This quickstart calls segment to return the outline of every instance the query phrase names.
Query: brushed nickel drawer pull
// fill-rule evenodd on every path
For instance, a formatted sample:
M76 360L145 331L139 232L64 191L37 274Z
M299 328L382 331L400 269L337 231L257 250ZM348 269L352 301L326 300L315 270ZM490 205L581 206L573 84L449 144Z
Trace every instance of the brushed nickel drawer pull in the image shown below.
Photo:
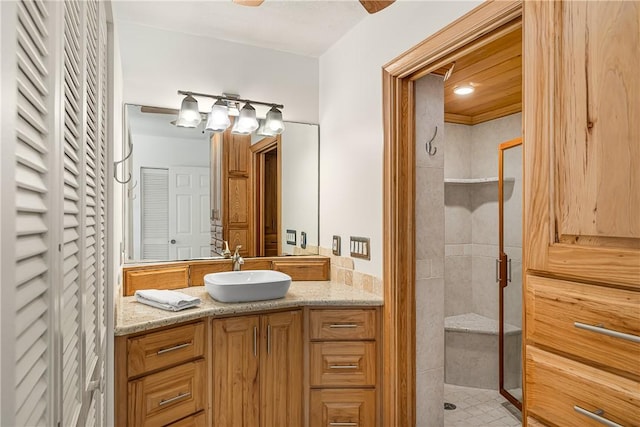
M348 324L341 323L337 324L332 324L328 327L331 328L356 328L359 326L356 324Z
M351 365L329 365L329 368L332 369L356 369L360 366L353 364Z
M192 342L187 342L189 343L185 343L181 344L171 347L159 350L158 352L157 350L157 355L159 355L164 354L169 352L178 350L189 346L192 345Z
M591 325L579 322L574 322L574 326L578 328L597 333L617 338L622 339L636 343L640 343L640 336L624 333L617 331L605 328L602 324L595 325Z
M257 327L254 326L253 331L253 351L254 357L257 357Z
M329 425L332 426L358 426L358 423L350 422L330 422Z
M574 408L575 411L589 418L609 427L623 427L623 426L608 419L602 416L604 412L601 408L593 412L587 410L576 405Z
M270 354L271 354L271 326L269 323L267 326L267 353Z
M186 392L178 395L172 398L167 399L159 401L159 406L163 406L165 405L190 396L191 394L190 392Z

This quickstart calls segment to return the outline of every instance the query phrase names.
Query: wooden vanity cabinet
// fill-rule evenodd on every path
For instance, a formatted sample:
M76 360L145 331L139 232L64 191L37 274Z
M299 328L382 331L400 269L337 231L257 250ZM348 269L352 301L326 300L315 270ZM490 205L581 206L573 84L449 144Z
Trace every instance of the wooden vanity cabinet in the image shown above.
M302 338L302 310L295 310L268 314L218 319L213 320L213 427L239 426L250 427L301 426L303 421L302 381L303 377Z
M638 425L640 394L639 347L640 327L640 128L637 118L640 113L640 75L636 69L639 62L640 6L637 2L580 2L566 1L544 2L523 2L524 100L524 267L525 355L524 416L528 425L598 425L613 422L623 425Z
M206 424L208 403L209 368L207 362L207 329L208 319L139 334L117 337L115 341L116 357L116 379L115 383L116 425L133 427L174 425L179 426L200 426Z

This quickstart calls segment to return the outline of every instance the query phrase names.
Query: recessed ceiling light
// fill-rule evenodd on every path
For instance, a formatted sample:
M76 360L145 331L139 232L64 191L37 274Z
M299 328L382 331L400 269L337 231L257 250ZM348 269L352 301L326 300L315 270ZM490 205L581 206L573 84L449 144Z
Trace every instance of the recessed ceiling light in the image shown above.
M466 95L470 94L474 92L474 87L470 85L462 85L454 88L454 93L458 95Z

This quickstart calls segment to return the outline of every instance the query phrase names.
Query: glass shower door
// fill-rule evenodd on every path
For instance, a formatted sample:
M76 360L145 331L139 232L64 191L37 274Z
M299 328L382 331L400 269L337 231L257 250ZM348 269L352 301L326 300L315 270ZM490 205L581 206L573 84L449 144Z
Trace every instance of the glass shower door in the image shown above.
M518 138L499 145L499 259L498 263L499 301L499 365L500 393L521 410L522 404L522 217L522 162L522 139Z

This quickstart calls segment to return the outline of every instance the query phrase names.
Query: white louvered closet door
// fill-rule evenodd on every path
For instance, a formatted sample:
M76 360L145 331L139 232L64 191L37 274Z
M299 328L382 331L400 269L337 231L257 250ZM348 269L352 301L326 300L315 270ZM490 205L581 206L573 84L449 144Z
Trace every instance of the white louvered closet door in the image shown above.
M104 399L106 340L107 245L106 238L107 174L107 44L104 5L96 0L49 2L24 0L0 2L2 74L2 138L0 168L2 174L0 223L1 247L0 328L2 347L0 373L2 380L0 426L54 426L103 425L106 421Z

